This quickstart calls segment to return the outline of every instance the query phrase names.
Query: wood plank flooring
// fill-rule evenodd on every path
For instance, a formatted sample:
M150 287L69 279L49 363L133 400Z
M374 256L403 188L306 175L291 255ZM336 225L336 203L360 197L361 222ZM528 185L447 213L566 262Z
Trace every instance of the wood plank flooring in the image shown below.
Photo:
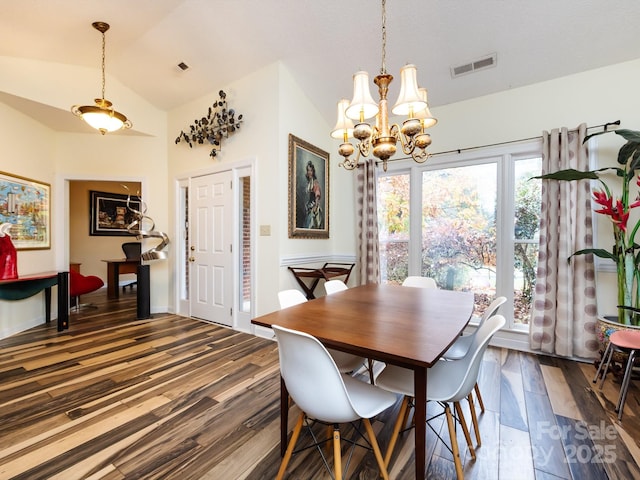
M69 331L59 333L52 322L0 341L0 479L174 479L251 480L275 478L279 463L279 379L276 343L196 320L168 314L155 314L151 320L136 320L135 291L123 294L119 301L107 301L103 292L83 297L83 302L93 301L98 308L71 314ZM490 347L485 356L480 380L486 411L480 417L482 440L475 462L471 459L460 431L459 440L466 479L640 479L640 413L640 390L633 384L621 424L613 412L620 385L610 376L601 392L592 383L593 365ZM447 426L442 416L432 421L428 441L428 479L455 479L451 454L436 436L436 432L448 442ZM290 479L329 479L317 450L310 449L295 455L287 471ZM398 480L413 479L413 431L403 433L392 460L389 477ZM368 450L355 449L345 479L378 479L375 459ZM399 404L373 421L383 451L386 447ZM429 413L439 414L439 406L429 404ZM314 426L314 433L324 435L324 427ZM352 427L343 428L343 436L353 433ZM298 411L292 407L290 425Z

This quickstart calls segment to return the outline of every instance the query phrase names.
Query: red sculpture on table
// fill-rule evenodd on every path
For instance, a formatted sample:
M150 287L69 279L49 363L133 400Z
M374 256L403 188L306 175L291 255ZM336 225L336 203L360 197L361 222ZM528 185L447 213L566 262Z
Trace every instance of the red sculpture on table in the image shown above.
M18 277L17 268L17 253L11 239L10 232L12 225L11 223L3 223L0 227L0 280L14 279Z

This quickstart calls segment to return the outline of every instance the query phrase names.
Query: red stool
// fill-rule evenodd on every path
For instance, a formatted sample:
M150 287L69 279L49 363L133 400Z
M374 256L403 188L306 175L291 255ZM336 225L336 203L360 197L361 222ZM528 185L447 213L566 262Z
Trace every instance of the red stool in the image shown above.
M631 378L633 368L636 358L638 350L640 350L640 331L630 330L618 330L610 335L608 345L593 381L595 384L604 364L604 368L600 385L601 389L614 352L616 351L628 353L628 358L624 376L622 382L618 403L615 411L618 413L618 420L621 420Z

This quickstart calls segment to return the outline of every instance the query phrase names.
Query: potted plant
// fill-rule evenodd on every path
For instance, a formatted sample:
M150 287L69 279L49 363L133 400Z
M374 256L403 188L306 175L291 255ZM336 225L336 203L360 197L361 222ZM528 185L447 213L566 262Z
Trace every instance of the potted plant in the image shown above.
M612 249L592 248L576 251L570 256L588 254L612 260L616 264L617 280L617 303L618 307L617 324L621 326L640 326L640 245L635 241L640 227L640 208L634 216L638 220L630 220L631 211L640 207L640 176L635 172L640 171L640 131L620 129L613 131L627 141L618 152L618 167L607 167L590 171L579 171L572 169L563 170L543 175L535 178L564 181L585 180L597 180L602 188L593 191L593 198L599 208L594 212L608 216L611 221L613 237ZM600 328L599 337L602 343L608 341L608 336L616 327L604 327ZM620 197L616 196L616 192L612 190L604 179L619 181ZM606 130L587 136L583 142L587 142L593 136L610 132Z

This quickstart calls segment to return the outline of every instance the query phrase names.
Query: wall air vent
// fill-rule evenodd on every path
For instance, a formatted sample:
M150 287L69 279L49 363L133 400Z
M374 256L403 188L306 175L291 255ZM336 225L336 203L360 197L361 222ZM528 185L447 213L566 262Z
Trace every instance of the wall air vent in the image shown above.
M465 64L450 67L452 79L453 78L496 66L497 60L497 54L493 53L484 57Z

